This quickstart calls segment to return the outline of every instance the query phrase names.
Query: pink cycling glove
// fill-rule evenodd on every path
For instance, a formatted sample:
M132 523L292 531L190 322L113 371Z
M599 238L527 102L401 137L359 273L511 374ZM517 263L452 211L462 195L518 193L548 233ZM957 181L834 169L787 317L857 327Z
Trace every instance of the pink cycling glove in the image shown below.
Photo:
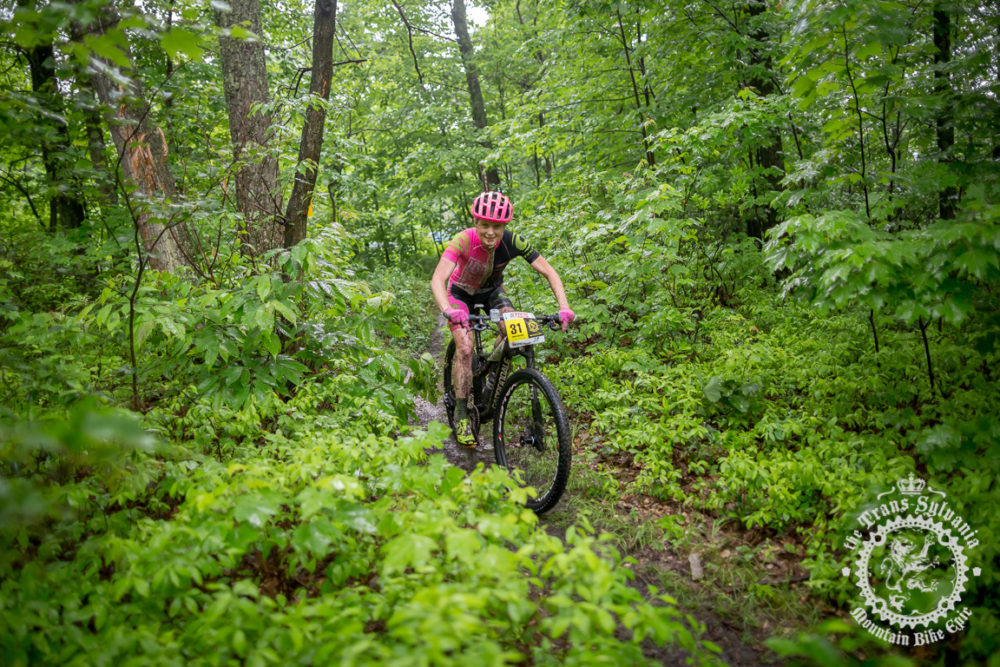
M444 315L451 323L460 325L463 328L468 328L469 326L468 312L462 309L450 308L444 311Z
M559 312L560 321L562 326L562 331L566 332L568 326L575 318L575 314L573 310L566 308L568 309L561 309Z

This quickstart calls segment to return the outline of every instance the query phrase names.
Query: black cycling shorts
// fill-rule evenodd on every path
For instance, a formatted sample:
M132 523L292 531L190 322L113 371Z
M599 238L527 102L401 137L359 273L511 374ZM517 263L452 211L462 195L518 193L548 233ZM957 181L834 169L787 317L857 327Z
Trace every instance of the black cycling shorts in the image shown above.
M501 284L491 291L472 295L453 284L449 284L448 291L449 302L452 307L465 310L471 314L475 314L479 309L474 307L481 304L487 313L490 309L514 308L512 304L508 298Z

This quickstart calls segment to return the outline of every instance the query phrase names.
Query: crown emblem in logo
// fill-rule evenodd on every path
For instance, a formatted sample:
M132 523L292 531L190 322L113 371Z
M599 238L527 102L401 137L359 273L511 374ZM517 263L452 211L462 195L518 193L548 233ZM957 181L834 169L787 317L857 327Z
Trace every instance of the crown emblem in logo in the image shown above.
M921 494L926 484L925 480L915 477L911 471L907 479L901 479L897 481L897 486L901 494L906 495L917 495Z

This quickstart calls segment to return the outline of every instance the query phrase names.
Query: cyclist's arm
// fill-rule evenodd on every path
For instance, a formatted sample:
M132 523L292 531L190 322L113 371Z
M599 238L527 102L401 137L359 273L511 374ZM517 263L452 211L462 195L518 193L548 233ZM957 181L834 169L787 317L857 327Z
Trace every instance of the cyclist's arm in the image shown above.
M448 310L451 306L448 298L447 283L449 278L456 268L457 263L443 256L436 267L431 279L431 287L433 296L435 301L442 313Z
M567 297L560 277L554 268L549 264L545 258L539 255L531 264L532 268L547 279L551 289L558 302L560 310L568 310L569 308Z

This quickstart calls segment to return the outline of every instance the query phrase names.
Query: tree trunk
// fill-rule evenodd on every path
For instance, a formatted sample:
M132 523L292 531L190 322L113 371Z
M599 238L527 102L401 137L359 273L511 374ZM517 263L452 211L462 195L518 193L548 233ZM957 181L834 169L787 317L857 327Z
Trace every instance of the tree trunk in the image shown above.
M1000 23L994 28L994 70L997 80L994 85L1000 85ZM992 151L992 156L994 160L1000 159L1000 136L994 139L995 144ZM1000 125L1000 111L995 104L994 109L995 127Z
M292 192L285 214L284 244L288 249L306 238L308 208L315 189L323 138L323 127L325 119L325 104L310 103L306 115L301 137L296 173ZM312 63L309 97L319 97L325 102L330 96L333 63L332 58L333 42L336 24L337 0L316 0L314 15Z
M338 177L336 176L327 182L327 193L330 198L331 212L331 222L337 223L339 188Z
M949 12L939 3L935 3L933 11L934 24L933 31L933 40L935 48L934 62L937 67L934 73L934 90L942 105L936 119L936 139L939 156L938 161L944 164L950 163L950 152L954 142L954 129L952 113L951 84L949 73L943 69L951 61L951 22ZM939 215L941 219L953 219L955 215L957 192L954 187L948 186L939 191Z
M546 179L547 181L551 180L553 165L548 153L543 153L544 159L544 168ZM545 121L544 112L539 112L538 116L539 124L539 129L544 128Z
M339 202L341 195L343 176L343 171L346 163L342 155L338 152L335 144L332 166L332 173L328 182L327 187L332 212L331 217L331 221L335 224L338 220Z
M476 65L474 57L474 48L468 32L464 0L454 0L451 14L462 60L465 70L474 126L479 130L486 129L488 123ZM497 168L489 167L485 171L487 189L494 190L499 186L500 180ZM493 149L490 141L482 141L481 144L488 149Z
M101 101L108 110L108 124L118 154L124 180L151 200L176 197L175 181L167 163L168 148L165 136L152 120L140 81L131 67L122 73L127 77L126 89L111 80L106 71L114 71L115 65L102 59L103 67L92 72L91 79ZM172 223L166 226L150 213L148 207L141 202L127 200L142 239L150 268L171 272L192 264L192 244L186 228L182 223ZM106 6L98 15L96 21L82 31L100 36L118 25L119 16L112 6ZM129 63L133 62L129 45L125 42L121 46ZM74 41L82 41L82 34L73 34ZM77 25L73 32L82 32Z
M50 128L40 137L40 148L46 176L47 189L52 193L49 199L49 230L79 228L85 216L84 202L76 182L66 164L70 157L70 142L66 123L63 117L63 106L56 79L54 50L49 42L28 49L27 53L33 90L41 107L48 112L46 120Z
M90 160L99 194L99 205L106 210L118 203L113 170L108 160L103 119L101 113L101 104L92 80L87 71L76 71L75 75L82 110Z
M245 251L258 255L282 246L283 234L281 223L282 196L278 181L278 165L276 156L268 150L272 120L269 113L253 109L254 105L270 103L264 45L259 39L240 39L220 35L220 60L233 149L234 162L238 165L236 175L236 205L243 217L242 233ZM258 35L262 34L260 0L230 0L230 11L215 8L215 23L222 28L241 26Z
M647 117L640 102L639 92L631 57L630 41L626 36L620 9L616 7L616 13L621 43L623 48L630 77L636 109L639 118L643 149L647 165L651 167L655 167L655 155L650 144L646 128Z
M748 85L764 97L772 95L776 92L773 80L769 75L772 67L768 44L770 37L766 29L761 25L752 32L753 44L750 51L751 70ZM784 171L783 148L781 135L779 127L771 127L768 132L768 141L754 150L754 158L766 184L766 191L780 191L782 175ZM761 239L766 231L777 224L777 212L770 202L762 207L755 206L753 216L747 220L747 233L750 237ZM747 13L752 19L763 14L768 8L763 0L751 0L746 7Z

